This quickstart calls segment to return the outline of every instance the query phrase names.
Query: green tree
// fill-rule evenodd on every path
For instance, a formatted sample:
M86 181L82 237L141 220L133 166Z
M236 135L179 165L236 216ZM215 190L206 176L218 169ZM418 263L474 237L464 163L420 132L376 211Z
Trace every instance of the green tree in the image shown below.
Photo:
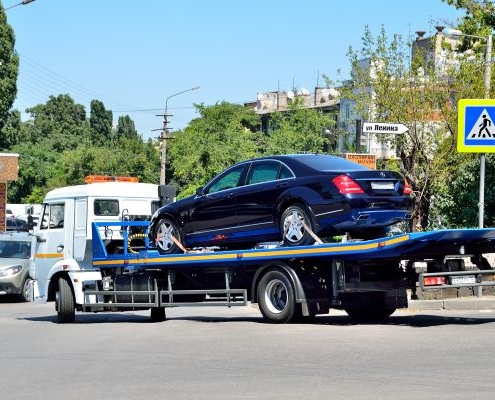
M472 154L458 153L455 149L445 157L445 166L437 182L433 204L436 220L441 226L454 227L474 227L478 226L480 166L479 154ZM463 41L458 51L465 51L470 56L461 58L459 68L451 73L454 89L455 99L468 98L480 98L485 91L484 73L486 68L484 56L486 41L478 38L463 37ZM493 2L484 0L480 1L466 0L446 0L447 3L465 11L465 15L460 19L458 27L464 34L487 38L495 27L495 6ZM495 157L491 154L486 156L485 175L484 212L484 224L495 225ZM457 103L455 103L450 115L447 119L449 128L455 138L457 137ZM493 88L495 69L492 68L492 77L491 82ZM474 57L470 54L474 49Z
M11 27L7 22L7 17L2 5L0 3L0 91L0 131L5 125L9 117L9 112L15 100L17 92L17 88L16 83L18 74L19 58L14 49L15 41L14 33Z
M74 149L79 146L82 142L89 140L89 126L86 120L86 112L84 106L76 103L68 94L62 95L55 97L51 95L46 104L40 104L26 110L31 115L32 123L28 125L26 133L26 140L34 144L42 142L48 143L51 149L59 154L68 149Z
M446 170L450 171L448 179L443 179L439 184L432 202L435 218L431 224L436 227L455 227L453 228L477 227L478 223L478 212L480 172L479 155L473 154L464 155L461 157L454 153L447 159ZM495 154L486 154L485 182L485 190L484 194L485 206L485 223L489 226L495 226L495 184Z
M10 113L5 125L1 131L0 140L0 149L10 149L14 145L24 140L20 134L21 128L21 120L20 111L14 110Z
M446 3L453 6L457 9L464 10L465 14L458 20L457 28L463 32L463 34L486 37L493 32L491 31L495 28L495 5L492 0L442 0ZM474 49L480 52L483 52L483 45L475 38L464 37L463 40L463 44L459 50L464 51L468 49Z
M410 128L407 133L398 137L382 135L380 139L396 147L400 156L400 169L413 189L415 197L414 215L410 225L413 230L422 230L428 226L430 199L433 193L435 179L443 173L445 157L456 149L453 132L448 127L455 125L452 112L455 89L426 62L427 58L418 54L419 59L412 61L413 69L408 66L409 48L400 35L395 35L389 40L384 28L375 38L366 26L363 38L363 48L361 52L349 51L354 77L353 85L346 95L355 100L357 112L364 121L373 121L403 123Z
M265 145L264 152L267 154L283 154L307 152L311 152L315 153L323 151L328 142L328 138L324 137L324 132L332 127L335 123L331 115L312 108L304 108L301 103L296 100L291 106L288 111L277 111L271 115L270 126L270 131L267 138L265 138Z
M138 177L142 182L159 183L159 153L156 145L150 140L145 143L135 131L133 122L129 117L121 119L121 126L126 126L129 133L110 141L108 128L111 123L111 113L107 112L103 104L95 99L92 103L92 118L87 121L84 106L75 103L69 95L50 96L46 104L40 104L29 109L31 120L21 123L19 112L13 112L5 131L9 134L4 137L10 145L10 150L19 154L20 167L18 181L9 184L9 202L40 202L48 190L58 187L83 183L85 176L93 174L104 175L128 175ZM95 129L96 126L105 127L105 132ZM91 133L98 133L93 138L97 143L92 142Z
M205 184L216 174L233 163L259 155L260 136L259 131L259 119L255 112L240 105L223 102L213 106L195 105L200 117L195 119L182 131L176 132L174 140L168 140L168 147L167 156L170 161L170 169L167 175L168 179L178 186L180 196L192 195L196 188Z
M23 142L15 145L11 148L12 152L19 154L19 175L17 181L9 183L9 193L8 191L9 202L18 203L29 202L33 202L33 198L38 198L40 203L43 196L48 190L54 188L48 186L49 180L56 172L55 166L59 155L52 150L49 143L41 142L34 146L28 142ZM38 196L33 196L33 192L37 192Z
M96 100L92 100L90 104L90 120L89 118L91 136L91 140L94 145L99 145L111 142L113 115L111 111L105 109L103 102Z
M159 155L157 149L149 142L145 143L139 138L121 140L116 144L110 144L106 146L80 146L76 149L64 151L54 164L55 172L47 183L48 187L57 187L84 183L84 178L89 175L133 176L139 178L141 182L158 183L159 179Z
M134 138L138 136L138 133L135 127L134 121L127 115L124 115L119 117L116 129L116 134L118 138Z

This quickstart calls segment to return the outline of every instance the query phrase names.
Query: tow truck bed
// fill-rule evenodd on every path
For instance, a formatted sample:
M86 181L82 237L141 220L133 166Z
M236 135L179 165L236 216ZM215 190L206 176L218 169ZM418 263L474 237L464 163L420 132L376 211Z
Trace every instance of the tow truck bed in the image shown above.
M93 266L99 268L112 268L125 266L128 270L156 268L185 268L203 266L228 267L255 264L276 260L323 258L330 260L352 261L361 264L386 261L419 260L443 258L447 255L461 255L495 253L495 229L453 229L411 233L365 241L354 241L338 243L328 243L310 246L292 247L283 247L243 250L199 252L190 252L182 254L161 255L154 248L134 252L129 244L127 229L123 233L125 241L123 254L108 254L98 228L121 227L141 227L146 226L147 222L94 222L93 227Z

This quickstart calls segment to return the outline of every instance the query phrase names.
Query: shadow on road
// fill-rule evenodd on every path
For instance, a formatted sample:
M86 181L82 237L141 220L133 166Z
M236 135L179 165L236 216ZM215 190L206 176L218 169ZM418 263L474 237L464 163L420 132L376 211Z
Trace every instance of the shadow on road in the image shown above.
M19 297L20 296L14 295L1 295L0 298L0 304L5 303L20 303L22 302Z
M481 314L479 317L461 317L458 315L417 314L413 315L394 315L382 321L366 322L356 322L345 316L324 316L315 318L314 323L328 325L344 325L348 326L355 325L389 325L417 327L416 328L449 325L474 325L495 323L495 316L491 315L490 316Z
M475 317L471 316L448 315L428 314L416 314L412 315L393 315L387 319L382 321L366 322L355 322L346 315L327 315L317 316L311 319L299 321L288 325L317 325L340 326L383 325L396 326L408 326L416 328L451 325L475 325L495 323L495 318L494 314L481 314ZM76 313L76 324L131 323L155 323L146 315L129 312L120 313L118 312L111 312L107 313L87 314ZM200 323L253 323L268 324L262 317L244 316L220 316L222 317L194 315L196 316L188 316L168 317L164 323L175 321L188 321ZM36 322L48 322L57 323L57 317L55 313L49 316L24 317L16 319Z

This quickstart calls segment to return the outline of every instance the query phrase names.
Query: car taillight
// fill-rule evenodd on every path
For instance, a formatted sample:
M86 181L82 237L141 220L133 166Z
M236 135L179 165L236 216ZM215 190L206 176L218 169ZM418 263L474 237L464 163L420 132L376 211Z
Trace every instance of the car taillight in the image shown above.
M363 189L351 178L345 175L340 175L335 178L331 181L336 185L341 194L360 194L364 193Z
M412 189L410 185L408 184L407 180L404 180L404 189L403 194L406 195L411 195L412 193Z

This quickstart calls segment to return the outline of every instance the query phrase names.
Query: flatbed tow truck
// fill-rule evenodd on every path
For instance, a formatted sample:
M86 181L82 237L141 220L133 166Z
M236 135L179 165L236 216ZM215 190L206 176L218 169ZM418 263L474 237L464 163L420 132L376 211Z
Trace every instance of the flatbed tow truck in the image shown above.
M191 249L182 254L162 255L150 245L146 233L148 222L144 221L92 222L92 261L90 266L74 268L64 264L49 279L58 280L55 302L59 322L75 322L75 310L85 312L122 311L151 309L150 318L156 322L166 320L165 309L169 307L213 305L230 307L257 303L263 316L268 322L285 323L328 313L331 308L344 310L356 321L385 319L398 308L406 308L408 304L408 289L413 297L419 287L424 290L452 287L494 286L495 270L484 255L495 252L495 229L453 229L401 234L373 240L315 244L311 246L283 247L273 243L262 244L258 248L243 250ZM119 248L111 244L114 231L123 239ZM471 259L471 268L467 269L464 263L465 258Z

